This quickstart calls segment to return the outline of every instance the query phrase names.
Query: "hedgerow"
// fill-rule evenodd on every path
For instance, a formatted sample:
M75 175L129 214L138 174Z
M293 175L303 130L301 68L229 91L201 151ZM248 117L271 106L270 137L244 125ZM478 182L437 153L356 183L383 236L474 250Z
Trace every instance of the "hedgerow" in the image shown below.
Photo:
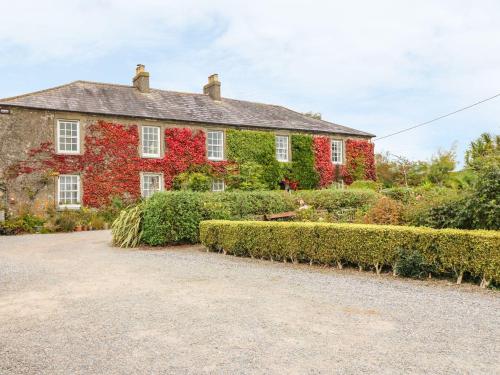
M273 192L261 191L210 193L183 191L157 193L145 202L142 226L142 241L148 245L157 246L175 243L198 243L199 224L202 220L213 219L228 219L237 220L253 218L257 215L261 215L292 210L296 207L295 199L287 193L278 191Z
M200 225L200 238L202 243L212 251L223 251L230 254L285 261L316 263L326 265L336 264L340 267L346 263L361 267L374 267L378 275L385 266L397 271L402 249L418 253L424 263L437 273L446 274L454 271L460 283L465 272L481 279L481 286L487 286L491 281L500 282L500 233L493 231L474 231L450 229L438 229L380 225L285 222L204 221Z

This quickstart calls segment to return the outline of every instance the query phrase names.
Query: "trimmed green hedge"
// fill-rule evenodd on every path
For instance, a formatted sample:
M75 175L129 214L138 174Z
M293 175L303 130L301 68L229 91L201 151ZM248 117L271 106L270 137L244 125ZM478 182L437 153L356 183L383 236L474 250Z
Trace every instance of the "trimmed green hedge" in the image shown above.
M198 243L199 224L202 220L213 219L227 219L238 220L255 217L254 216L293 210L296 206L294 198L287 193L278 191L273 192L261 191L210 193L183 191L170 191L158 193L145 201L142 225L142 241L148 245L157 246L175 243Z
M173 243L198 243L199 222L203 220L218 219L236 220L247 219L253 219L255 216L290 211L298 209L300 197L309 205L319 209L325 209L331 212L347 208L355 210L363 209L376 199L376 193L371 191L339 190L322 190L318 191L301 191L290 194L283 191L235 191L218 193L206 192L176 191L167 191L156 194L144 202L142 229L142 241L148 245L157 246Z
M437 273L455 272L460 281L465 271L482 279L482 286L486 286L491 281L500 282L500 233L493 231L469 231L465 230L420 228L399 226L348 224L283 222L205 221L200 224L200 238L202 243L210 249L220 251L239 256L247 256L286 261L315 263L328 265L336 264L341 268L344 263L356 264L360 267L374 267L379 274L383 267L396 268L402 249L418 252Z

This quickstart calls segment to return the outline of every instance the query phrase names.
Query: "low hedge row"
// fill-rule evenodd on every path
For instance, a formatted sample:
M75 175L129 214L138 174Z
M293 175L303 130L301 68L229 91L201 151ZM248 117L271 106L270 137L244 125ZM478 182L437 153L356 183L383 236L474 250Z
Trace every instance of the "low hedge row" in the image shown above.
M438 229L382 225L284 222L203 221L200 225L200 238L202 243L212 251L220 251L239 256L249 256L275 260L316 263L326 265L336 264L341 268L344 263L354 264L360 267L374 267L379 274L384 266L396 270L402 249L417 252L436 273L447 274L454 271L460 282L465 272L481 278L481 285L486 287L491 281L500 282L500 233L493 231L475 231L448 229Z
M217 193L206 192L172 191L157 193L152 197L145 201L143 209L142 230L142 242L154 246L158 246L173 243L198 243L199 225L201 220L217 219L236 220L251 219L259 215L278 213L297 209L301 198L308 204L318 209L325 209L331 212L344 208L361 209L371 204L377 197L376 193L371 191L339 190L319 190L315 191L301 191L290 194L283 191L240 191Z

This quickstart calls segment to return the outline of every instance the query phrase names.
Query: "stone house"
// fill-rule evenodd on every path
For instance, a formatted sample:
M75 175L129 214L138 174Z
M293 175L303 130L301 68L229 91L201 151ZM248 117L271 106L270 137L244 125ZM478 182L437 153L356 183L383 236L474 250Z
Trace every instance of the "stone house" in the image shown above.
M62 209L75 209L83 205L98 206L110 197L100 198L105 193L124 192L133 196L139 194L145 197L172 186L172 176L186 169L189 163L204 163L213 169L227 161L226 146L226 132L232 129L266 132L274 136L275 158L281 163L293 163L293 146L291 137L295 134L307 134L328 139L328 162L333 165L344 165L346 161L346 141L361 140L372 146L370 139L375 135L307 116L284 107L225 98L221 96L221 84L216 73L210 76L202 94L168 91L150 88L149 74L138 64L132 86L80 81L40 91L0 100L0 210L14 213L27 205L33 211L39 213L50 207ZM173 136L173 129L185 137L181 152L167 138ZM212 179L212 191L224 190L225 184L223 177ZM201 147L198 156L188 153ZM191 133L182 133L179 129L190 129ZM101 137L108 137L108 143L100 141ZM176 151L186 156L177 156Z

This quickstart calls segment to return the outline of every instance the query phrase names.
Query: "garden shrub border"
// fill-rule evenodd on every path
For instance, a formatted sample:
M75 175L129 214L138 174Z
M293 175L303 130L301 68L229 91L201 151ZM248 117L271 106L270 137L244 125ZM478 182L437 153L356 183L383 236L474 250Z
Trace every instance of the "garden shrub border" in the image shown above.
M285 261L314 263L326 265L335 264L340 268L347 263L361 267L374 267L378 275L384 267L390 267L395 270L401 248L419 252L427 263L433 267L438 274L448 274L452 271L457 277L457 283L461 282L464 272L481 278L481 287L487 287L491 281L500 282L500 233L493 231L476 230L438 229L400 226L356 224L313 223L291 222L261 222L212 220L200 222L200 241L210 250L234 255Z

